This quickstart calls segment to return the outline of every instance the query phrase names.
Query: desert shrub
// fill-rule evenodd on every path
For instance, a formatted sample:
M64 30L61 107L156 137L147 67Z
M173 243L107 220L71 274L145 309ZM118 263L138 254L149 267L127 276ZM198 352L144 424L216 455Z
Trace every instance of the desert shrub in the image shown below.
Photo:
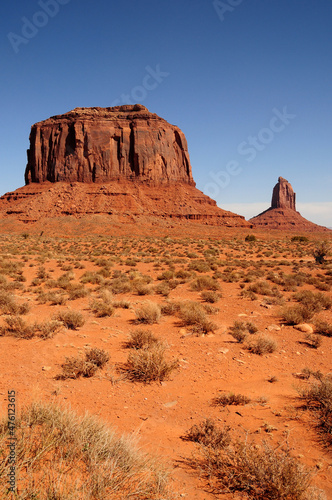
M279 293L278 289L274 286L273 289L267 281L257 281L257 282L250 284L247 290L254 293L262 295L273 296L277 296Z
M244 405L250 403L251 399L244 395L240 394L236 394L232 392L222 394L217 397L213 399L213 404L217 406L240 405Z
M104 278L98 273L89 271L86 271L82 276L80 280L82 282L81 283L85 284L87 283L100 285L104 282Z
M91 309L97 317L108 317L113 315L114 313L114 308L112 304L106 300L98 300L94 299L90 304Z
M156 500L173 498L168 492L168 474L165 468L156 457L151 457L139 450L135 436L120 436L111 428L94 417L87 414L79 416L69 409L45 403L35 402L22 410L17 416L15 433L17 439L16 446L18 451L16 461L16 472L19 479L20 493L15 494L15 498L55 500L66 499L80 499L84 500L132 498L136 500ZM7 421L4 417L0 422L1 473L3 478L7 478L11 465L6 452L6 443L11 439ZM0 484L0 498L9 498L7 480L3 479Z
M178 368L179 364L177 360L169 361L165 360L165 352L166 348L163 344L157 343L156 344L147 349L132 350L128 356L127 362L124 368L131 380L147 383L155 381L162 381L169 377L171 372Z
M151 286L146 283L145 281L141 280L135 280L132 285L132 288L139 296L153 294L153 290Z
M175 315L179 312L180 308L180 303L178 302L174 302L168 301L162 304L161 305L161 312L163 315L167 315L170 316Z
M46 292L42 291L38 296L38 302L44 304L50 301L51 305L63 305L67 302L67 298L68 298L66 294L62 292L58 292L54 291Z
M293 294L293 298L315 313L320 311L323 309L330 309L332 306L332 299L327 295L323 293L319 292L313 292L309 290L304 290Z
M307 237L303 236L295 236L291 238L291 241L294 242L298 242L305 243L309 241L309 239Z
M70 310L66 310L68 311L60 311L55 315L54 319L63 323L66 328L70 329L75 330L78 328L83 326L85 322L83 315L78 311Z
M214 420L210 419L205 419L204 421L191 427L183 437L184 440L195 442L205 446L210 447L209 446L215 449L222 448L230 444L231 437L229 432L230 428L220 429L216 424Z
M248 333L251 334L257 333L258 329L254 323L250 322L245 322L237 320L236 320L233 325L234 326L230 327L229 332L238 342L243 342L246 338Z
M27 313L31 309L28 303L17 304L12 294L6 291L0 290L0 310L2 314L15 315L22 315Z
M292 325L296 325L305 322L309 320L313 317L314 313L311 309L307 309L306 306L300 305L292 306L282 308L280 312L281 317L287 324Z
M77 299L86 297L90 293L89 291L84 285L80 284L70 284L70 285L66 290L69 295L69 300L75 300Z
M253 500L322 500L326 497L318 490L310 486L312 474L293 457L292 457L288 448L284 451L278 446L275 450L265 442L260 445L243 440L233 439L227 441L224 445L215 447L201 443L198 457L191 461L191 465L197 466L213 483L215 493L239 493Z
M277 344L275 340L271 337L267 335L262 334L256 338L256 340L251 342L248 347L251 352L255 354L261 355L270 353L274 352L277 348Z
M109 360L110 356L109 355L105 350L98 348L92 348L86 352L86 362L95 364L98 368L103 368Z
M122 276L115 278L110 281L110 286L109 284L111 291L115 294L120 294L129 293L131 290L132 286L128 277L124 275L124 277L122 274Z
M245 238L245 241L248 242L253 242L257 240L256 236L251 234L249 236L248 234Z
M318 319L314 321L315 331L315 333L329 337L332 337L332 324L320 319Z
M175 272L175 278L179 279L181 283L185 283L187 281L191 278L193 273L189 271L182 269L180 269Z
M169 293L171 292L171 288L168 282L164 281L160 283L154 288L154 289L156 293L165 296L163 297L168 297Z
M330 446L332 443L332 377L323 377L318 381L313 383L309 388L299 389L300 396L305 401L307 409L311 410L317 419L317 424L319 431L323 433L324 438Z
M20 338L27 339L32 338L35 334L36 329L34 325L29 325L19 316L12 315L5 317L5 325L0 328L0 335L8 335Z
M211 267L206 261L202 260L194 260L190 262L188 266L188 270L196 271L201 273L205 273L210 271L211 269Z
M326 241L324 242L320 242L316 247L313 252L314 259L317 264L322 264L325 262L325 258L329 255L330 250L330 246L328 242Z
M35 335L45 340L48 339L53 338L60 329L62 325L62 323L58 321L52 320L54 321L45 321L39 324L35 325L35 331L36 329Z
M118 308L129 309L131 307L131 303L129 301L125 300L121 300L117 301L114 301L112 304L114 308Z
M306 334L305 338L309 346L316 349L321 346L322 342L322 337L316 334Z
M200 304L196 302L191 301L187 301L182 303L178 314L182 321L183 326L191 326L191 331L198 335L202 335L211 332L215 331L217 329L217 325L207 319L204 307Z
M95 364L91 363L87 363L83 358L73 357L66 357L65 362L61 365L62 373L57 376L57 379L63 380L68 379L75 379L81 377L81 376L86 377L91 377L94 375L98 368Z
M157 276L157 280L165 280L167 281L173 279L175 275L174 271L170 270L165 270L167 271L163 271L160 275Z
M156 323L160 320L161 316L161 311L160 306L156 303L149 301L145 301L147 302L142 303L140 307L137 309L135 311L137 322L151 324Z
M146 329L141 328L134 331L130 332L129 340L125 344L127 348L138 349L144 349L149 348L153 345L159 342L159 340L151 331Z
M65 362L61 365L62 369L62 373L56 377L59 379L75 379L81 377L92 377L96 372L99 368L103 368L109 359L109 354L105 351L101 349L97 348L93 348L86 351L85 355L85 359L80 357L66 357Z
M201 299L206 302L209 303L215 303L219 301L222 295L221 294L214 291L205 290L201 292Z
M209 290L216 291L220 289L220 285L219 284L215 279L210 276L201 276L197 278L190 284L190 286L191 290L196 291Z
M185 301L180 306L179 315L183 322L184 326L197 324L201 323L206 320L206 314L201 304L193 301Z

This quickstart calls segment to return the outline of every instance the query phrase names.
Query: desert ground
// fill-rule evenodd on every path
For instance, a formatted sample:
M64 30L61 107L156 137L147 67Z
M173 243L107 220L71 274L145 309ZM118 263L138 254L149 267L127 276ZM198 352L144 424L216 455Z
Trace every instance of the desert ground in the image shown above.
M331 416L332 400L331 363L332 331L332 259L327 253L320 263L316 250L332 239L329 234L266 233L245 229L232 230L220 228L183 232L180 227L155 234L97 235L56 236L52 232L0 234L0 330L1 498L40 499L161 499L182 498L200 500L241 498L307 500L332 498ZM119 436L126 435L127 448L134 448L138 465L112 460L113 483L98 481L108 466L92 437L83 439L75 456L68 451L78 427L71 427L72 435L62 440L56 417L45 431L47 408L60 408L82 419L88 413ZM17 496L7 492L8 391L15 391L17 452ZM97 453L93 463L89 449Z

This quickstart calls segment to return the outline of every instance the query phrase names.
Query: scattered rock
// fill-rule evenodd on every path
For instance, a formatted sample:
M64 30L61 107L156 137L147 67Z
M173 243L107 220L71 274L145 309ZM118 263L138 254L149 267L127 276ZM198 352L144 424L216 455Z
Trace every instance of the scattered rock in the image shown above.
M42 369L42 371L50 371L52 368L49 366L43 366Z
M272 324L273 325L269 325L267 328L268 331L280 331L281 329L278 325Z
M304 324L299 324L294 326L295 329L304 333L310 333L310 334L314 332L313 328L308 324L306 323L302 323Z
M163 405L165 408L170 408L175 406L178 402L177 401L174 401L166 403Z

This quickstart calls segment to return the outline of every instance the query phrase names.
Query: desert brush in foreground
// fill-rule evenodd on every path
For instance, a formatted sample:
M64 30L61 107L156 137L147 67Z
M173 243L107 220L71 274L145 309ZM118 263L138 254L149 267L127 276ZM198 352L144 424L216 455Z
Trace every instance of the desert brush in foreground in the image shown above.
M7 443L10 438L6 419L2 419L0 426L0 497L24 500L32 499L45 500L53 499L62 500L121 500L132 498L139 500L170 500L174 497L168 491L168 471L158 460L147 455L138 448L136 438L132 436L118 436L113 429L89 415L79 416L70 410L46 403L34 403L23 410L16 422L16 468L17 488L16 495L9 492L8 478L9 468Z
M274 448L264 441L259 444L235 438L231 435L229 426L223 429L218 428L214 421L208 419L190 428L183 439L199 443L199 454L189 461L192 467L200 469L207 477L215 494L242 492L245 498L255 500L326 500L325 493L311 486L312 473L295 458L290 453L288 447L279 446Z

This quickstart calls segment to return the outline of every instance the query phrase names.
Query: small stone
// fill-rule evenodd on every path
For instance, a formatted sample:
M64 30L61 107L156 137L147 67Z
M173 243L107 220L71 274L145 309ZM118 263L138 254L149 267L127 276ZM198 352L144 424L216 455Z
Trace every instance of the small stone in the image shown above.
M273 324L271 325L270 325L266 328L270 331L279 331L282 329L277 325Z
M312 334L314 330L313 329L309 324L305 323L301 324L299 324L294 326L295 329L304 333L307 333Z
M175 406L177 403L177 401L174 401L166 403L163 405L165 408L170 408Z
M50 371L52 368L49 366L43 366L42 369L42 371Z

